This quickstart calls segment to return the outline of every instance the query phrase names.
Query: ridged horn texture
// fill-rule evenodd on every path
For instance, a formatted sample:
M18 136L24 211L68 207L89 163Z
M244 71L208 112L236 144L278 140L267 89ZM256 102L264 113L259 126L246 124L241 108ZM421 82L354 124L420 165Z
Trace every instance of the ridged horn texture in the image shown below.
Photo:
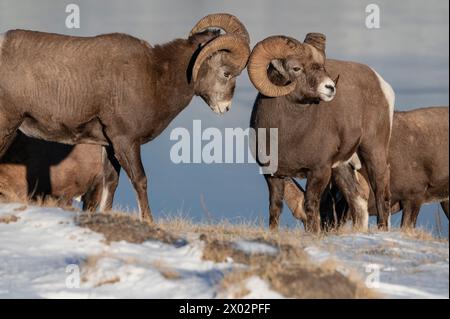
M249 42L250 43L249 35L245 27L235 16L228 14L211 14L201 19L190 32L190 36L203 31L208 28L219 28L225 31L226 35L221 35L208 43L199 53L194 64L192 72L192 78L195 83L201 66L205 60L216 52L222 50L230 52L229 58L234 65L241 71L245 68L250 54Z
M295 83L291 83L285 86L279 86L272 83L268 77L267 72L267 67L273 59L283 59L295 55L300 55L304 53L304 49L301 43L296 39L284 36L271 36L258 43L253 49L249 59L247 69L251 81L256 88L263 94L270 97L275 97L287 95L294 90L296 85Z
M305 38L304 42L313 46L320 51L321 51L322 54L325 54L326 44L326 37L324 34L318 33L308 33Z
M209 28L219 28L223 30L228 34L233 34L242 37L250 44L250 38L248 32L243 24L239 20L238 18L230 14L224 13L217 14L211 14L206 16L199 21L193 28L190 33L190 36L203 31Z

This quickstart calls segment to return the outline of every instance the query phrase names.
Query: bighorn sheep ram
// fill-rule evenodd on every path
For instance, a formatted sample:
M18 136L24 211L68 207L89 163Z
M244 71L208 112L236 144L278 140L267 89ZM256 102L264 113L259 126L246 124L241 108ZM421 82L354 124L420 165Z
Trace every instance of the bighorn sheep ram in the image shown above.
M356 152L367 166L370 183L375 193L379 227L388 228L389 207L388 174L387 155L393 115L394 93L391 87L372 69L364 65L356 63L325 59L325 35L310 32L303 43L295 39L283 36L270 37L257 44L252 51L247 68L251 81L259 92L254 105L251 120L251 127L255 129L278 128L278 170L273 174L264 174L269 188L270 214L270 228L278 227L279 217L282 209L285 177L307 178L307 184L305 200L306 230L316 232L320 231L319 205L322 194L330 179L333 168L346 161ZM338 90L331 78L340 79ZM257 142L257 157L263 151Z
M415 227L420 209L423 204L436 202L440 203L447 217L449 216L449 116L449 107L431 107L402 112L395 112L389 152L391 204L391 213L403 211L401 227ZM368 211L371 216L375 214L373 195L367 182L367 175L364 165L360 172L349 169L339 172L341 178L348 185L352 184L357 185L356 195L367 200ZM345 198L355 196L355 187L339 187ZM338 221L345 220L346 210L336 209Z
M5 202L49 197L57 200L59 204L71 204L73 198L81 196L83 203L83 210L95 211L101 203L109 211L112 207L113 196L118 184L118 176L116 172L118 165L113 159L116 167L107 164L112 162L105 163L107 153L105 148L99 145L88 144L68 145L36 139L25 135L18 131L17 136L0 161L0 200ZM103 189L108 189L104 194Z
M128 175L137 194L141 219L152 220L147 194L147 180L141 161L140 146L158 136L168 125L190 102L194 95L201 96L214 112L223 113L229 109L234 92L236 77L245 68L250 51L248 33L244 26L236 17L226 14L212 14L201 19L191 31L188 39L178 39L163 45L151 46L146 42L124 34L109 34L92 37L77 37L22 30L10 30L0 38L0 155L5 152L18 128L28 136L69 144L87 143L112 146L115 157ZM220 28L226 32L222 35L217 31L209 31L208 28Z

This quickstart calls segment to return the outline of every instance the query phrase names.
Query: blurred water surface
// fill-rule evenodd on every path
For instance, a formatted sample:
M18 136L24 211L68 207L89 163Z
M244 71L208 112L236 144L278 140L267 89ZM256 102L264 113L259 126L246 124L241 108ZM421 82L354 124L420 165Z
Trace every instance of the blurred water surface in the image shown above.
M0 0L0 34L8 29L21 28L83 36L114 32L123 32L142 38L153 44L166 42L178 37L185 37L198 19L211 12L228 12L236 15L245 23L252 38L252 45L270 35L283 34L303 40L306 33L314 31L327 34L327 57L363 62L376 69L395 89L397 96L396 110L412 109L422 106L449 105L449 2L445 0L376 1L381 11L381 29L369 29L365 27L365 7L374 1L330 0L307 1L291 0L215 0L162 0L152 1L138 0L64 1ZM204 102L197 98L175 119L162 135L152 142L143 146L143 160L149 179L149 193L152 210L157 217L180 212L197 220L205 219L204 206L215 219L227 218L234 222L242 219L267 220L268 198L266 185L256 166L252 164L172 164L169 155L170 149L174 142L169 139L170 131L176 127L185 127L191 130L193 119L201 119L203 127L248 127L251 109L256 93L245 72L239 77L232 111L220 117L212 113ZM436 204L423 207L419 221L422 226L438 232L438 227L446 236L449 223ZM115 206L132 210L136 208L135 196L126 177L123 173L116 196ZM81 29L67 29L65 25L65 6L70 3L79 4L81 11ZM282 225L297 225L285 207ZM436 218L441 220L440 227L436 226Z

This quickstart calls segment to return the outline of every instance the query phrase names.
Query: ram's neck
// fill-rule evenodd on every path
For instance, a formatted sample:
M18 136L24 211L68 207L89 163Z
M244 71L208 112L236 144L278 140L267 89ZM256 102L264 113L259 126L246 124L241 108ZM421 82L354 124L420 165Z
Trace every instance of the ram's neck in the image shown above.
M155 93L159 102L174 111L180 111L186 107L192 99L194 95L194 86L190 79L190 71L192 68L193 56L198 47L185 39L178 39L166 44L155 46L152 50L151 60L156 77L156 85L157 89Z
M188 106L194 95L194 86L190 81L191 60L197 48L186 40L179 39L163 45L158 45L149 49L148 60L149 58L148 71L151 75L151 81L149 90L151 93L150 117L146 122L147 131L141 142L145 143L151 140L160 134L180 112Z

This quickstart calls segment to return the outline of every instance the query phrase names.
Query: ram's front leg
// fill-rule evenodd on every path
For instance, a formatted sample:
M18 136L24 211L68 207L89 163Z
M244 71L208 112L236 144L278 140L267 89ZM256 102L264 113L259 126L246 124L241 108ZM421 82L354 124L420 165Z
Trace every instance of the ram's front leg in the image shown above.
M319 233L321 224L320 221L320 203L322 195L324 191L330 180L331 174L331 167L327 166L313 169L308 173L307 178L305 201L305 212L307 217L307 221L304 229L308 232Z
M279 225L279 220L282 210L283 206L284 184L284 179L268 175L264 175L268 186L269 192L269 222L269 226L271 230L276 230Z

